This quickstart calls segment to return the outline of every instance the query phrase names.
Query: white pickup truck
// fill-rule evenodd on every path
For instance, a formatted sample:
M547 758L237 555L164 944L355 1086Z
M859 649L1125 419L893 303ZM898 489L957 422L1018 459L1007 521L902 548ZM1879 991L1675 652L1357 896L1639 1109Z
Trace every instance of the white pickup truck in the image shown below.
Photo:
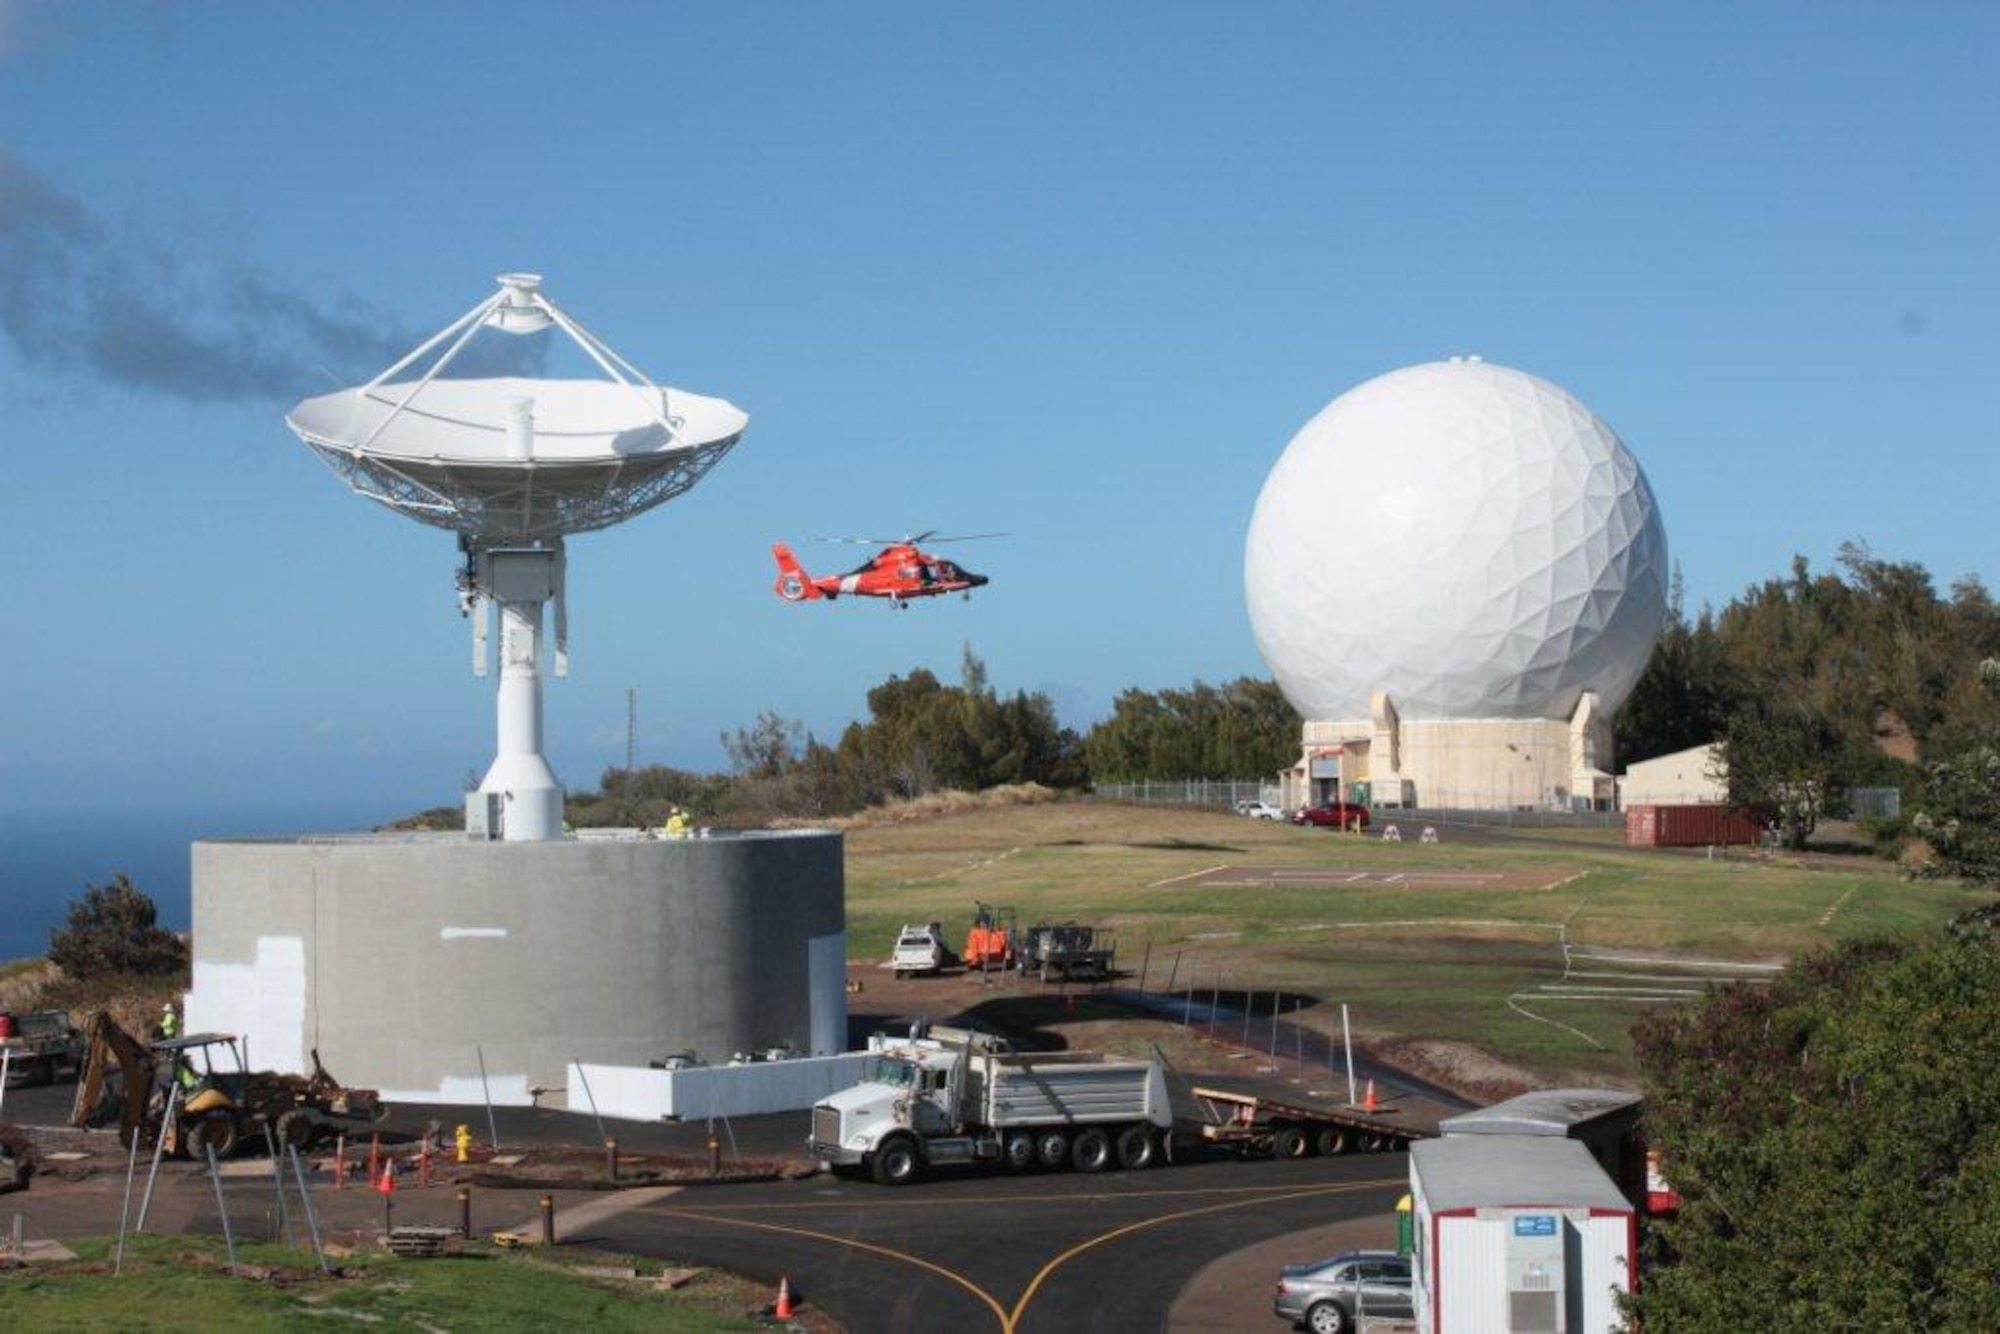
M904 925L899 932L892 954L891 964L897 978L926 973L933 973L943 969L947 956L941 925L937 923Z
M865 1167L878 1183L898 1186L918 1179L929 1165L947 1163L998 1164L1012 1171L1069 1167L1082 1172L1150 1167L1167 1155L1173 1118L1163 1067L1156 1061L1129 1061L1086 1052L1016 1054L999 1038L957 1029L924 1030L921 1025L907 1038L873 1038L863 1081L818 1103L813 1110L809 1150L831 1169Z

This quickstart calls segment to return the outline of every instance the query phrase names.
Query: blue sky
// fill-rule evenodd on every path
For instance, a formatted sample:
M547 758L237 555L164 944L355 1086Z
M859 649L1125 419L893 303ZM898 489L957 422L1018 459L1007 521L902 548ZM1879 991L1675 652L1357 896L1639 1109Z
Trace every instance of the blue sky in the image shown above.
M380 369L373 347L444 324L511 268L545 272L551 294L659 380L737 401L753 418L745 443L690 497L571 547L573 676L549 688L550 757L573 787L623 759L626 687L639 687L644 759L716 767L719 732L772 708L832 737L882 678L923 664L950 674L970 641L1002 687L1044 689L1082 726L1120 689L1262 673L1241 601L1241 544L1260 481L1294 431L1337 393L1394 366L1470 351L1567 385L1624 436L1649 473L1693 601L1721 601L1803 553L1823 567L1849 537L1952 578L1995 575L2000 11L1990 6L1150 5L26 5L0 0L0 558L11 575L0 683L0 800L9 807L378 802L384 813L446 799L491 756L491 684L470 678L449 538L345 494L281 424L290 402ZM954 553L995 583L970 604L789 606L771 596L770 540L925 529L1013 533ZM801 546L814 567L852 562L851 549Z

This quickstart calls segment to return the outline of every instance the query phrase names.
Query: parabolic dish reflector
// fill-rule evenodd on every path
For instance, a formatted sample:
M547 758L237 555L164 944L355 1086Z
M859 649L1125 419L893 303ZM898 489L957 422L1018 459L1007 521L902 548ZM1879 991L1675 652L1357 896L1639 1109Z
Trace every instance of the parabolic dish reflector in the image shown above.
M603 381L508 378L431 381L421 386L392 380L304 400L287 416L287 424L354 490L411 517L479 539L532 540L608 527L671 499L693 486L739 440L749 418L728 401L667 388ZM510 452L509 406L525 397L533 403L533 454L525 459Z

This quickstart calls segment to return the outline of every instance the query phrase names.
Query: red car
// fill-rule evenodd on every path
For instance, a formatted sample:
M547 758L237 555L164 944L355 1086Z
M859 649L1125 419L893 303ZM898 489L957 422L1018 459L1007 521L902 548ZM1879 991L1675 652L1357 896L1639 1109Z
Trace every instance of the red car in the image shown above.
M1302 808L1293 815L1292 822L1296 825L1350 829L1356 826L1365 829L1369 826L1369 813L1366 807L1346 802L1335 802Z

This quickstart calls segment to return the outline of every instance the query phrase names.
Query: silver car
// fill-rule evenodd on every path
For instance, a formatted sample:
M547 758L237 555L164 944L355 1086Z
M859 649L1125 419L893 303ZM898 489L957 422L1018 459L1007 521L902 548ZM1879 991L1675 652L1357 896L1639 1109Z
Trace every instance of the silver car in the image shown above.
M1274 1314L1315 1334L1352 1334L1360 1328L1361 1316L1408 1320L1413 1319L1411 1266L1408 1258L1391 1252L1355 1251L1314 1263L1286 1266L1281 1272L1273 1304Z

